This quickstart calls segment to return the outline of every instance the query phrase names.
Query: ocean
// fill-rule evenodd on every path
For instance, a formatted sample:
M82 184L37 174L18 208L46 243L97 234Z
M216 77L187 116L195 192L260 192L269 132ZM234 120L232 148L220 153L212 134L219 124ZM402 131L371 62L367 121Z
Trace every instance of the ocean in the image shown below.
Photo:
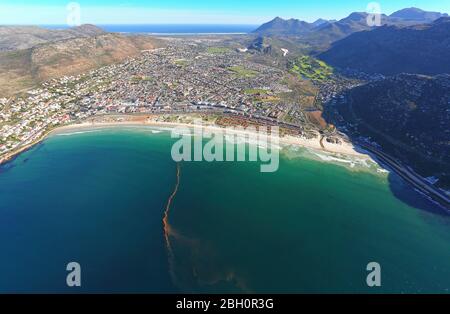
M449 293L450 283L450 217L435 212L432 205L395 175L387 175L371 169L359 170L310 158L308 149L287 147L282 151L279 172L262 174L258 164L249 162L230 163L184 162L179 165L179 184L168 213L169 234L166 238L163 220L167 203L177 184L177 164L171 160L170 150L174 141L167 130L150 127L121 127L96 130L70 131L52 136L0 168L0 292L30 292L85 293L108 292L171 293L186 292L337 293ZM370 288L366 285L367 265L372 262L380 263L382 273L382 287ZM66 264L77 261L81 267L81 287L69 288L66 284Z
M257 29L260 25L237 25L231 24L227 25L217 24L219 25L203 24L163 24L131 25L119 25L97 25L101 28L108 32L127 33L137 34L142 33L156 35L185 35L208 34L247 34ZM54 29L65 29L70 27L66 25L44 25L45 28Z

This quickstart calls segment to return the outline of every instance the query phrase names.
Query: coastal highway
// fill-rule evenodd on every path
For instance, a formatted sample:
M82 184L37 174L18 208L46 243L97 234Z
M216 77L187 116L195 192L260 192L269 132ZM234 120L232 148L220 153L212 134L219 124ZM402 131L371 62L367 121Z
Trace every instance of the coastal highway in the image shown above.
M447 213L450 213L450 198L443 192L424 180L421 176L414 172L408 169L402 165L392 157L381 151L380 150L369 145L358 141L354 144L356 144L374 155L383 163L389 166L393 170L401 177L422 193L431 199L436 202L442 207L446 209Z

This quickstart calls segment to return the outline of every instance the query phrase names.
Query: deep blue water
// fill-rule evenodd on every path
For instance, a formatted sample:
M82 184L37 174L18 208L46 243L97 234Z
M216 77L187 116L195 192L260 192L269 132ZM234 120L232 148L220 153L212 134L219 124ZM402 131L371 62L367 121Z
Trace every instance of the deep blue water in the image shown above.
M256 29L259 25L218 25L200 24L196 25L192 24L188 25L180 24L166 24L162 25L156 24L150 24L146 25L97 25L108 32L130 33L140 33L163 34L213 34L236 33L249 33ZM45 25L44 27L52 29L64 29L69 27L66 25Z

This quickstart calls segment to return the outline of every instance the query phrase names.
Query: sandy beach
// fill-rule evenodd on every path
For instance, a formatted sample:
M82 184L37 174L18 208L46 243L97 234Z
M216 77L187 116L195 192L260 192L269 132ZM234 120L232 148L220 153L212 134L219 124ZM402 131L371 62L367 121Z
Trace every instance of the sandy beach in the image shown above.
M319 134L316 138L308 139L303 137L293 136L288 136L278 137L279 143L286 145L292 145L310 148L315 150L352 156L362 158L370 159L370 156L357 151L356 149L351 143L344 141L340 144L334 144L323 141L322 146L320 142L320 138ZM180 127L193 128L194 124L169 122L163 122L150 120L148 121L135 121L113 122L88 122L61 127L54 130L49 134L64 132L69 130L82 129L123 126L147 126L171 128ZM203 125L203 129L213 132L222 131L225 129L216 125L205 125ZM238 134L249 134L249 132L236 130L231 132Z
M13 152L8 153L0 159L0 164L4 164L23 152L26 151L42 141L49 136L69 131L102 128L133 126L144 126L155 127L174 128L178 127L193 128L194 124L185 123L167 122L148 120L131 121L127 120L128 121L105 122L91 121L64 126L56 128L42 136L40 139L24 146ZM362 159L372 160L371 156L358 152L356 149L351 143L344 141L340 144L334 144L323 141L321 146L319 133L316 138L308 139L303 137L293 136L288 136L276 137L280 145L290 145L308 148L318 151L329 153L345 155ZM224 128L216 125L204 124L202 126L205 131L215 132L224 131ZM252 133L248 131L235 130L230 132L236 134L247 135Z

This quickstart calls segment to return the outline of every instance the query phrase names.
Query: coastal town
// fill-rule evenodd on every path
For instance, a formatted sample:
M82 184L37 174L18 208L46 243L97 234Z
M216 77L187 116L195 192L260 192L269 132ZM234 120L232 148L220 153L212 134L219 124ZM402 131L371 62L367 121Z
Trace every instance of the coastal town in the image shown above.
M44 83L40 87L26 92L16 97L0 99L0 155L6 154L33 143L55 127L69 124L95 116L115 114L160 114L217 113L283 126L303 136L312 137L317 136L317 123L309 118L308 111L314 112L316 101L334 96L337 92L333 84L323 89L319 96L313 92L301 94L294 100L290 97L293 92L288 81L293 79L286 70L251 61L252 56L241 49L222 47L200 40L195 42L178 39L172 41L167 47L144 52L138 57L130 59L122 63L106 66L81 75L50 80Z

